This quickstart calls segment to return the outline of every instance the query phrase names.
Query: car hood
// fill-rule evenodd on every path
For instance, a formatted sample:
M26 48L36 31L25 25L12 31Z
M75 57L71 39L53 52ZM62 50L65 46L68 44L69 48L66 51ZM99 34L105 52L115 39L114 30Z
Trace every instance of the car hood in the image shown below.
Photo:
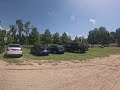
M16 49L20 50L22 48L20 47L8 47L9 51L11 49Z

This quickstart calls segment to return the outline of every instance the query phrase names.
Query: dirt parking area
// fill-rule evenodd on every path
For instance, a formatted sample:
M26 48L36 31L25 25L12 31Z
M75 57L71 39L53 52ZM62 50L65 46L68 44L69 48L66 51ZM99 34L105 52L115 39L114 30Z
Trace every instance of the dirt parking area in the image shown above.
M65 61L49 63L45 63L41 64L34 62L29 62L33 64L23 65L21 65L9 64L3 61L0 61L0 90L120 90L120 55L112 55L109 57L101 58L97 58L92 60L86 61Z

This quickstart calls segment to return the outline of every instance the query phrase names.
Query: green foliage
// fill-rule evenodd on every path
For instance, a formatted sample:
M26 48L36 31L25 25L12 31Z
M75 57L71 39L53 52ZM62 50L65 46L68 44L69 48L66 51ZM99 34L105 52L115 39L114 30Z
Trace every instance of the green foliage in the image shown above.
M10 44L13 42L13 39L11 35L8 35L7 38L7 42L5 43Z
M120 29L119 27L116 31L116 37L118 46L120 46Z
M116 32L110 32L109 35L109 39L110 43L116 43Z
M46 29L44 34L43 35L42 39L43 43L48 45L48 44L52 42L52 36L49 30L50 29Z
M20 42L21 40L20 44L22 45L26 44L26 37L23 33L20 38Z
M80 43L79 38L76 36L74 40L75 43L78 44Z
M9 28L10 28L9 33L9 35L11 35L13 39L13 41L17 41L17 37L16 36L17 30L16 25L10 25Z
M30 41L30 43L29 41L30 45L40 44L40 36L39 32L38 32L36 27L32 27L32 30L30 34L30 39L29 37Z
M59 33L55 32L57 33L53 34L53 44L58 44L60 42L60 38Z
M29 41L28 37L30 29L30 21L27 21L24 25L24 31L26 35L25 39L25 43L27 46L29 42L28 39Z
M71 37L66 35L68 34L64 32L61 37L61 40L62 44L66 45L66 44L71 42Z
M19 19L17 20L16 21L17 28L18 30L19 42L22 42L20 40L23 30L24 32L23 25L22 19Z
M96 28L93 30L89 31L88 40L90 44L103 44L101 45L109 44L109 33L106 29L105 27L99 27L98 29Z
M38 32L36 27L32 27L32 30L29 36L29 44L31 45L40 44L40 36L39 32Z
M0 28L0 44L1 42L4 43L4 38L6 35L6 30L1 30Z
M120 28L117 29L116 32L110 32L110 33L105 29L107 28L103 27L95 28L94 30L90 30L89 33L88 37L87 39L83 37L77 37L76 35L75 40L71 40L71 37L67 35L68 34L64 32L61 36L60 36L58 32L56 32L56 33L52 35L50 31L48 30L50 29L45 30L44 34L39 34L39 32L38 32L36 27L32 27L31 29L30 21L26 21L25 23L21 20L23 19L17 19L16 21L16 25L9 25L10 29L7 33L7 35L5 30L0 30L0 42L4 42L4 37L8 36L8 41L6 42L10 42L9 43L18 41L20 43L26 45L36 44L40 43L45 44L62 44L64 45L71 42L80 43L80 42L83 43L88 43L89 41L89 44L99 44L108 46L110 43L114 43L115 45L116 41L119 47L120 45ZM11 38L10 36L11 34Z

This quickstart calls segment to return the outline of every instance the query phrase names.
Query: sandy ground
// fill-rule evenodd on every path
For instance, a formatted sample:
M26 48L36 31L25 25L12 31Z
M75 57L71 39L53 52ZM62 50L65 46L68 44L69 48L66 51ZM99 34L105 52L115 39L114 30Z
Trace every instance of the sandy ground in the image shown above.
M88 61L80 62L82 61L66 61L49 63L45 63L41 64L40 62L29 62L29 64L27 65L21 65L9 64L3 61L0 61L0 90L120 90L120 55L112 55L109 57L102 58L98 58Z

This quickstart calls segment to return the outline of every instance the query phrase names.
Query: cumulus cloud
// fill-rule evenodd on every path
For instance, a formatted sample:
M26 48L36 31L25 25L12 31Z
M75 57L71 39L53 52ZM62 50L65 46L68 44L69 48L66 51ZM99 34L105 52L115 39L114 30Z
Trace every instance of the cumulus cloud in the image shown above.
M96 20L94 19L90 19L90 21L92 24L96 24Z
M70 34L68 32L64 32L68 35Z
M82 35L78 35L78 37L82 37Z
M6 31L10 31L10 27L9 29L6 29Z
M0 29L3 30L3 29L0 25Z
M70 16L70 20L73 21L77 20L76 19L76 16Z

